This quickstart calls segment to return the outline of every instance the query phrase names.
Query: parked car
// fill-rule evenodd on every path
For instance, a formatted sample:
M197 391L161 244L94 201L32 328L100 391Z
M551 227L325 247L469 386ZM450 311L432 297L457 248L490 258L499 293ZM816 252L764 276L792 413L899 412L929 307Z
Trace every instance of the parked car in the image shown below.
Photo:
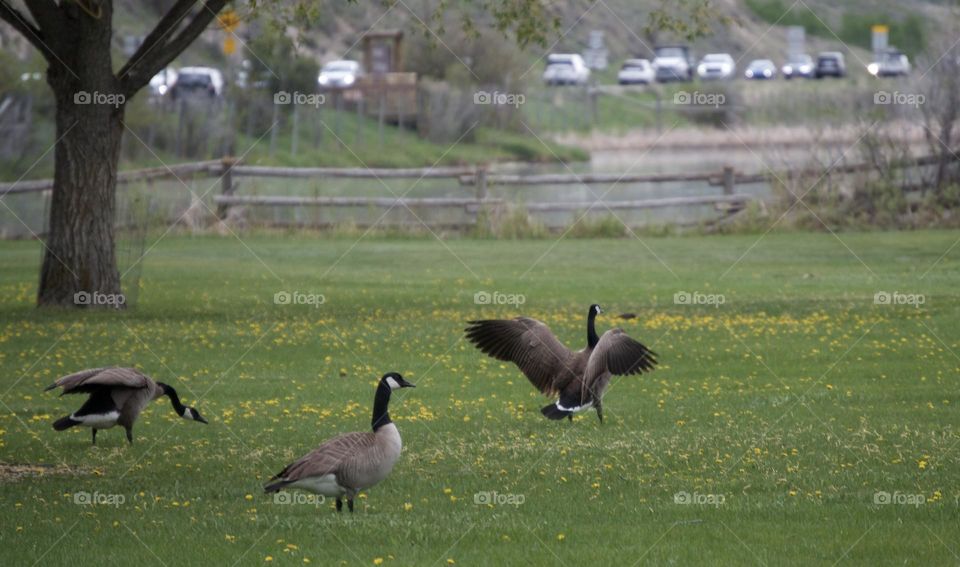
M868 71L873 75L879 77L904 76L910 74L911 66L908 57L898 50L890 49L880 54L878 60L872 63L867 66Z
M777 67L770 59L758 59L750 62L745 72L745 78L751 80L767 80L776 78L777 72Z
M701 80L723 80L732 78L735 72L736 66L735 62L732 56L726 53L712 53L704 56L701 60L697 68L697 73Z
M547 65L543 75L543 80L548 86L559 85L583 85L588 82L590 75L590 70L586 65L581 55L577 54L550 54L547 58Z
M186 95L204 94L212 98L221 97L224 84L223 76L218 69L207 67L185 67L178 70L176 81L169 90L174 100Z
M688 47L684 45L665 45L654 48L655 56L653 63L656 80L660 82L679 81L691 81L693 77L693 62L692 55Z
M785 79L800 78L812 78L814 75L814 63L812 57L805 53L791 55L786 63L782 66L781 71Z
M815 77L818 79L829 76L839 78L846 76L846 69L844 55L839 52L823 52L818 55L817 62L815 69Z
M641 84L651 84L655 79L655 73L652 65L648 59L628 59L623 64L618 74L618 81L620 85Z
M151 95L157 97L162 97L168 93L177 80L178 74L174 69L169 68L165 68L154 76L149 83L149 90Z
M319 87L326 89L338 89L351 87L363 74L363 69L360 63L354 60L336 60L327 63L322 67L317 80Z

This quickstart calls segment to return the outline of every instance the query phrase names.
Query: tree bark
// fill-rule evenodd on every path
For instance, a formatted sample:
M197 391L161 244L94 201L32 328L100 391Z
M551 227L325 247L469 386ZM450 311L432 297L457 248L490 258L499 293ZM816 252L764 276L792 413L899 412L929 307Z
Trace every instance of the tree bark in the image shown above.
M121 283L116 261L114 231L116 177L123 129L124 98L119 83L112 71L111 52L112 2L104 2L101 17L95 18L71 9L61 33L52 42L58 57L48 68L47 79L55 97L56 111L56 132L54 186L38 294L38 305L109 307L123 306L123 302L98 302L92 298L106 296L121 297Z

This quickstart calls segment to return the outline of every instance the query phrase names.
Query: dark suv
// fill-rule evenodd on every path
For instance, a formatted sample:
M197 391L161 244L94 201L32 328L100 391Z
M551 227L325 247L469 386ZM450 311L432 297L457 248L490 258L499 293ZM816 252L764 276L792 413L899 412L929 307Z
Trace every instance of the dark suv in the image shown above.
M818 55L814 76L818 79L825 77L831 77L840 78L846 76L846 68L843 54L839 52L823 52Z

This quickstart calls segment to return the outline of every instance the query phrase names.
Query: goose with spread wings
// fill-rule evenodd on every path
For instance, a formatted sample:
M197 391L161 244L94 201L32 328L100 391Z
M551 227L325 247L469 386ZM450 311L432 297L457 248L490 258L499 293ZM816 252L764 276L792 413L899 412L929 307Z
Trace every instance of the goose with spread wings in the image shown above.
M595 318L601 311L600 305L590 305L587 324L587 347L578 351L572 351L562 344L544 323L528 317L519 317L508 320L480 320L467 322L466 337L480 350L491 357L516 364L535 387L546 396L558 396L557 401L542 408L541 413L551 420L572 419L574 413L594 408L602 424L602 397L613 375L631 375L652 371L658 363L656 354L618 328L609 330L599 337L595 330Z

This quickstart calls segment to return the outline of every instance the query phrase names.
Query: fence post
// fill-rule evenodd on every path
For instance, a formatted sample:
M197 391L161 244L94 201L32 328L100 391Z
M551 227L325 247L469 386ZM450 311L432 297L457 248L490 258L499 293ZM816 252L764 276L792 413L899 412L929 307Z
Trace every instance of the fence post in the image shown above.
M270 131L269 152L269 156L272 158L275 152L278 132L281 127L280 122L280 110L279 105L275 101L273 105L272 123L272 127Z
M235 158L226 156L221 159L221 194L224 196L230 196L234 194L235 187L232 181L232 168L236 163ZM228 205L224 204L219 204L217 211L217 216L221 219L225 219L227 215Z
M478 201L484 201L487 197L487 167L484 163L476 167L475 171L476 197Z
M734 194L735 186L735 181L734 168L731 166L724 166L723 171L723 195L730 195Z
M655 114L656 128L658 135L662 135L662 101L661 94L658 89L655 93Z
M362 95L356 100L356 117L355 126L354 145L358 148L361 146L363 137L364 116L363 97Z
M379 141L381 147L384 143L384 130L385 114L386 110L385 106L386 102L385 94L385 90L381 89L380 91L379 108L379 115L378 119L379 123L378 127L379 129Z
M295 104L293 106L292 128L291 139L291 153L293 157L297 156L299 133L299 105Z

